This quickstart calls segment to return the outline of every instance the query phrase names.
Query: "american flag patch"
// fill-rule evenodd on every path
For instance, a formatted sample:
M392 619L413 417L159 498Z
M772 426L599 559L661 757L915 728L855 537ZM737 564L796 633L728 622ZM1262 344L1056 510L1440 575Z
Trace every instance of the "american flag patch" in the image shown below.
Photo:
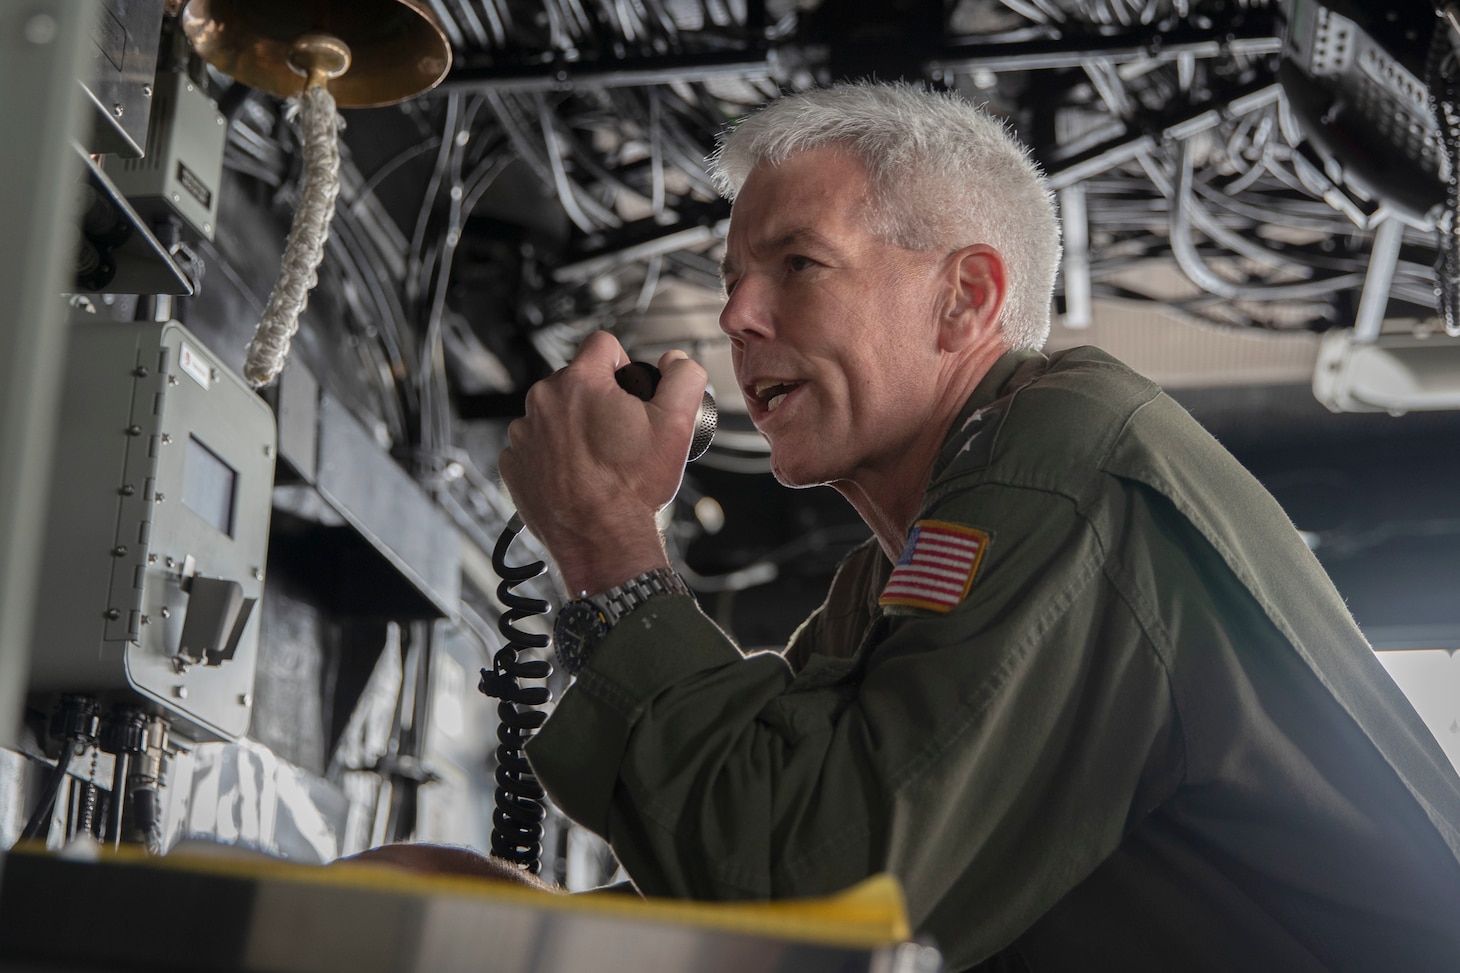
M925 520L917 522L879 600L879 604L916 607L943 613L958 605L968 593L989 538L986 532L963 525L940 521Z

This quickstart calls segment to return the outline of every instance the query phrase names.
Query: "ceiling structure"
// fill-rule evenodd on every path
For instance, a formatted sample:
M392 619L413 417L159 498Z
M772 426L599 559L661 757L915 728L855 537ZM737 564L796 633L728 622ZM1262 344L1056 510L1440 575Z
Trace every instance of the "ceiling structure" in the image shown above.
M1382 14L1300 0L901 0L897 2L734 0L430 0L455 50L456 62L408 148L413 159L356 157L402 226L421 228L444 216L444 233L412 233L409 258L425 273L456 261L450 287L470 290L468 262L499 259L503 233L519 235L518 297L510 327L548 369L559 365L586 331L605 326L646 345L689 344L715 358L716 250L726 215L701 166L723 124L782 91L858 77L903 78L955 89L1000 115L1028 142L1058 191L1070 251L1059 288L1060 341L1075 343L1089 325L1110 329L1133 312L1198 324L1312 334L1353 326L1435 330L1436 219L1443 200L1440 130L1424 89L1432 41L1447 43L1443 23L1426 3L1390 4ZM458 365L466 382L499 392L520 391L521 374L509 383L480 356L461 355ZM1392 265L1359 318L1371 256L1387 222ZM472 315L457 335L465 345L501 343L502 322ZM556 213L514 214L525 181L557 199ZM470 255L427 242L459 229ZM459 183L465 196L449 206L444 195ZM1290 381L1312 363L1299 354Z
M1380 413L1460 406L1460 371L1442 297L1456 289L1451 181L1454 29L1428 3L1405 0L1374 13L1346 0L544 0L417 0L436 15L453 49L454 65L436 91L392 108L346 111L341 199L300 351L326 388L372 421L377 440L428 484L479 483L530 383L565 363L586 334L610 329L637 358L681 346L708 366L725 414L722 435L686 481L683 540L702 591L737 592L776 577L783 596L797 560L814 564L789 619L814 598L837 555L865 532L834 497L790 497L767 482L764 445L744 418L718 326L718 259L729 212L703 170L723 126L781 92L856 78L902 79L956 90L1001 117L1027 142L1058 195L1066 241L1050 348L1097 342L1190 402L1220 437L1242 446L1394 436L1389 416L1348 416L1330 436L1326 411L1305 390L1317 372L1340 379L1327 404ZM232 122L226 164L239 188L222 224L247 226L261 207L284 213L298 193L297 139L276 102L235 87L219 103ZM272 262L240 233L216 242L215 263L237 277ZM200 299L256 305L268 284L249 279ZM698 496L715 496L733 528L717 536L691 509ZM1402 398L1366 397L1362 384L1381 373ZM1421 441L1450 425L1405 420ZM260 309L247 305L211 317L249 322ZM1440 364L1416 379L1413 353ZM1391 354L1393 342L1408 342L1406 365Z

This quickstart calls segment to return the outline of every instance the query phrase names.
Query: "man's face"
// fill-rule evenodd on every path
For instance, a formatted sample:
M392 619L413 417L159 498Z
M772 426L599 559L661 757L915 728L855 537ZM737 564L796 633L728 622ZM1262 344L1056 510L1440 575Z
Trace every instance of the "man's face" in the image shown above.
M847 480L864 483L898 468L918 437L944 434L927 428L937 362L937 319L945 292L942 255L905 250L876 238L863 224L870 202L869 178L863 163L831 147L800 153L779 166L760 166L746 181L733 207L724 265L727 300L719 324L731 340L733 365L752 419L771 446L773 471L781 482L793 487Z

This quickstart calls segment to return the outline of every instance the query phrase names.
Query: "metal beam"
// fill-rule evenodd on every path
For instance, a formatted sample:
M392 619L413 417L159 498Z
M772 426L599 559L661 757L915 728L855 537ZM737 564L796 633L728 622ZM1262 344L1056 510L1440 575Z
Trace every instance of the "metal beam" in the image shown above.
M97 4L63 0L0 4L0 131L7 134L0 144L0 220L0 289L4 310L0 312L0 746L14 747L18 736L29 667L38 557L48 486L65 338L64 304L60 298L73 258L75 180L81 163L73 145L83 106L77 78L90 40L91 19Z
M570 91L577 87L636 87L676 82L697 82L728 78L765 78L771 74L771 63L766 51L744 50L646 58L570 61L558 56L539 64L463 65L452 69L438 89L449 91Z
M954 43L930 57L926 63L930 74L967 74L976 70L999 71L1075 68L1092 59L1120 63L1147 60L1173 60L1181 56L1208 58L1233 55L1263 55L1280 53L1282 41L1267 24L1236 29L1216 28L1205 30L1182 28L1164 33L1132 32L1106 36L1070 36L1046 40L991 44L974 37Z

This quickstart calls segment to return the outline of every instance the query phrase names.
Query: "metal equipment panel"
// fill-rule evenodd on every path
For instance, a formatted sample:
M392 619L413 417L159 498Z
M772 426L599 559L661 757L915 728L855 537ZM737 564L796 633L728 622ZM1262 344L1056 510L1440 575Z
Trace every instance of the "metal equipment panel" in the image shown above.
M213 239L216 224L228 122L208 95L183 72L165 72L158 75L145 155L139 159L106 159L105 168L113 183L138 211L150 215L174 214L186 220L203 238Z
M129 687L182 720L184 736L235 739L247 730L258 630L251 616L262 593L276 436L271 411L253 392L179 324L83 322L73 329L47 539L42 557L42 589L33 650L33 689L95 692Z
M360 423L332 398L324 395L320 400L317 486L321 494L377 552L384 556L400 575L444 616L455 616L460 599L459 540L454 528L424 490L391 457L382 450Z
M93 26L91 61L80 82L86 99L92 107L93 131L88 147L99 153L115 153L132 159L142 155L150 116L152 89L158 56L164 0L105 0L95 5L97 10Z

